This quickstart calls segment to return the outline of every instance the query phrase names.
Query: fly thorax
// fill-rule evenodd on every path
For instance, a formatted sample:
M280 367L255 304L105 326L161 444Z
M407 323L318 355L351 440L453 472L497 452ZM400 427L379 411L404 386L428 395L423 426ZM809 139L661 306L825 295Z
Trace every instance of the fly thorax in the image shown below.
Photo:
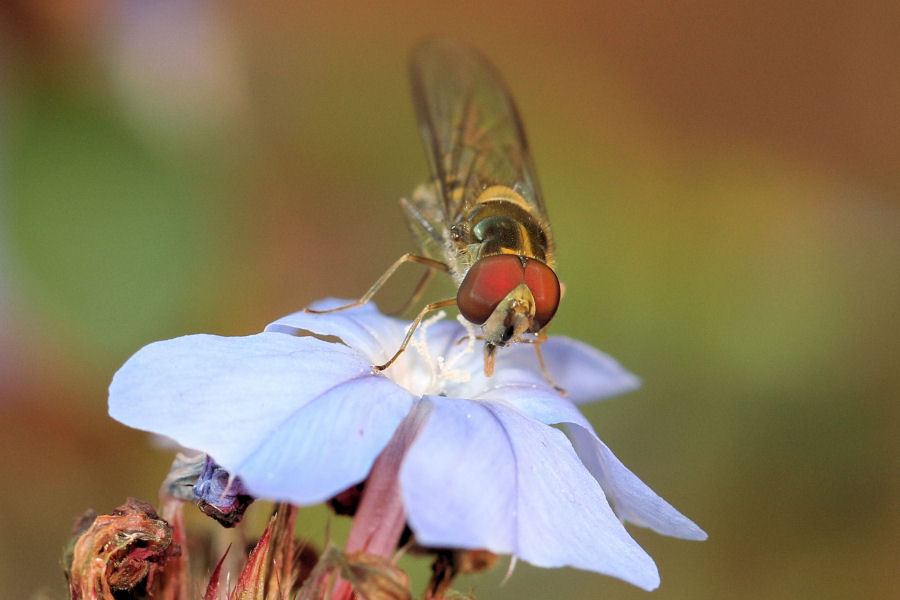
M514 253L523 248L526 244L521 225L514 219L504 216L494 215L483 219L474 226L473 231L476 238L480 243L480 256L488 256L507 252Z
M517 203L507 200L491 200L478 204L469 216L471 227L472 241L480 245L479 257L507 253L519 255L546 261L547 235L540 221L532 214Z

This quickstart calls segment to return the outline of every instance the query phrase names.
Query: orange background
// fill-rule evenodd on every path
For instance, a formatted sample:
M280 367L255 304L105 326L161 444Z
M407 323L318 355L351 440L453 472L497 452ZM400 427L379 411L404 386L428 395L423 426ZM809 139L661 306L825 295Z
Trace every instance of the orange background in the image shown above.
M900 541L898 474L898 317L900 302L900 40L897 2L862 1L846 7L821 2L641 3L348 3L329 9L283 3L14 1L0 7L0 479L0 589L3 597L66 596L58 561L73 519L87 507L108 511L130 495L153 501L172 454L106 416L106 386L117 367L144 343L191 332L245 335L323 295L357 295L398 255L411 248L396 201L427 176L406 82L407 51L423 35L444 33L479 46L502 70L522 110L558 241L561 278L568 289L552 331L582 338L617 357L645 381L642 391L585 409L601 436L631 469L711 534L704 544L679 541L633 530L661 568L660 598L871 598L891 595ZM504 569L459 582L482 598L644 598L644 592L600 575L520 566L510 581L498 588ZM390 285L378 302L396 307L417 275L412 271ZM306 509L308 534L321 539L325 511ZM414 580L421 586L428 568L412 561Z

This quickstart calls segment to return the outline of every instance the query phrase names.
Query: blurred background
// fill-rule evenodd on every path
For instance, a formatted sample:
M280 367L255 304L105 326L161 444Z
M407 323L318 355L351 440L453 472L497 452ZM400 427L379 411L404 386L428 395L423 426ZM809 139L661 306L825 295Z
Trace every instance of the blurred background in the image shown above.
M558 240L560 275L568 290L552 331L580 337L617 357L646 382L641 391L585 409L600 435L630 468L710 534L705 543L683 542L631 529L659 565L663 582L655 598L884 598L894 594L900 538L900 393L900 76L900 5L893 1L822 2L642 3L341 3L339 10L286 2L10 0L0 6L0 536L0 597L67 596L59 560L74 518L88 507L107 512L132 495L153 502L173 453L106 416L106 389L113 372L144 343L188 333L248 334L322 296L358 296L391 261L411 247L397 202L428 175L407 89L407 52L423 35L443 33L477 45L499 66L520 105ZM456 586L481 598L646 598L646 593L610 578L566 569L545 571L522 564L503 587L504 566ZM377 298L385 308L398 307L419 274L410 268ZM313 507L300 516L314 540L322 537L327 513ZM427 564L413 564L417 586L425 582Z

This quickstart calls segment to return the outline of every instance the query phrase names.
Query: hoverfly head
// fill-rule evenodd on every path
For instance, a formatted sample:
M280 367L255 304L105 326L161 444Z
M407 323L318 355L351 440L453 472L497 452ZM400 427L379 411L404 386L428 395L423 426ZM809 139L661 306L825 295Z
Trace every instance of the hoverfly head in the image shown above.
M485 341L492 346L505 346L526 332L538 332L547 324L556 312L560 296L559 282L553 270L541 261L511 254L500 254L482 258L472 266L460 286L457 296L457 304L462 315L471 322L482 326Z

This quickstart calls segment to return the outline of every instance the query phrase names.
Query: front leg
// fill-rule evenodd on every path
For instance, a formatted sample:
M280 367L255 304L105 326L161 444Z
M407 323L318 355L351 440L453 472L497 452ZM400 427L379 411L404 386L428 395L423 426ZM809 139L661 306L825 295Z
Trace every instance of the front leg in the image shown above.
M321 310L306 308L304 312L315 314L322 314L336 312L360 306L365 305L403 263L412 262L426 265L431 270L438 270L446 272L450 269L445 264L427 257L407 253L402 256L389 267L376 281L365 294L356 301L337 307ZM419 295L427 279L424 279L416 289L415 295Z
M410 325L407 330L405 337L396 353L385 363L381 365L375 365L373 368L378 371L382 371L388 368L406 349L415 331L427 313L431 312L435 310L456 304L456 298L451 298L426 305Z

